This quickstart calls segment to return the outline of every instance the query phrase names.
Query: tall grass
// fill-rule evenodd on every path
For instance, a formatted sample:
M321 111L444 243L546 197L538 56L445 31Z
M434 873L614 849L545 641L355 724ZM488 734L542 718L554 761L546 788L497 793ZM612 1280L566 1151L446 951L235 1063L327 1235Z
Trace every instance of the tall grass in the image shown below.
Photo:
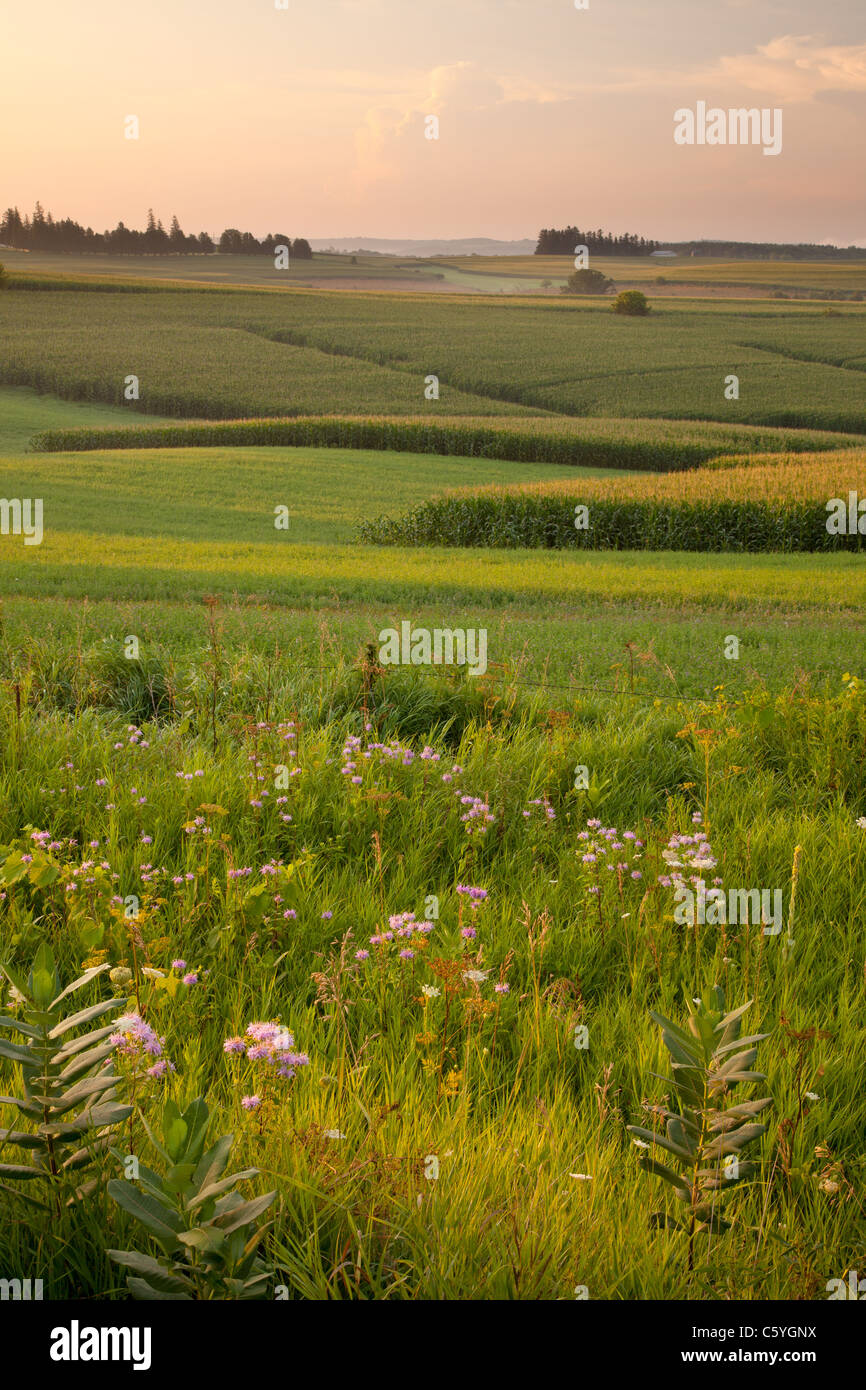
M5 881L0 913L5 959L15 967L50 940L64 980L92 962L111 964L115 984L80 1001L130 992L178 1069L163 1082L138 1081L119 1150L153 1163L142 1121L158 1130L164 1088L182 1105L204 1094L218 1133L237 1133L232 1165L259 1168L258 1190L280 1194L261 1255L293 1298L571 1298L584 1286L592 1298L820 1298L863 1250L859 1157L866 1114L859 1076L865 998L861 928L866 896L866 802L859 770L866 745L866 695L856 680L831 693L794 689L781 696L636 709L627 698L592 698L551 719L542 705L464 709L461 724L436 688L371 673L345 673L345 699L295 712L292 689L275 677L242 707L216 633L198 680L154 716L134 721L80 692L73 717L21 670L0 687L0 838ZM657 1198L641 1178L628 1124L657 1129L659 1043L649 1009L681 1022L688 997L718 982L732 1008L753 999L750 1030L770 1033L761 1054L775 1108L752 1175L725 1203L732 1230L694 1238L648 1226ZM8 1276L43 1278L47 1297L121 1297L125 1289L105 1250L141 1246L141 1234L106 1196L105 1181L123 1175L119 1160L104 1154L95 1164L100 1180L85 1210L46 1222L12 1211L0 1232L0 1266ZM726 885L778 886L785 895L785 931L768 937L759 925L689 928L675 922L662 852L673 833L693 833L697 815ZM257 1019L280 1019L311 1061L282 1092L267 1088L257 1111L240 1106L262 1075L223 1053L223 1041ZM619 829L618 872L584 859L594 820ZM48 831L57 878L17 873L33 829ZM375 945L393 915L411 911L434 930ZM141 899L133 927L111 900L132 893ZM489 894L474 912L456 886L477 885ZM592 769L587 791L574 791L575 763ZM795 847L801 846L795 910L789 906ZM1 1061L4 1092L17 1086L14 1064ZM209 691L218 668L215 724Z

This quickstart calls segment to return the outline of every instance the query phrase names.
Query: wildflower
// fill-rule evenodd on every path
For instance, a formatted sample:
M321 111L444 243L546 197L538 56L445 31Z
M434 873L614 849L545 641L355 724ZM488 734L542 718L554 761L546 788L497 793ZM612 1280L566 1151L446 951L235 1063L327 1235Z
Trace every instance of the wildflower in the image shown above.
M355 954L355 958L360 961L365 960L369 958L370 952L362 949L363 950L358 950Z
M242 1107L248 1111L256 1111L261 1105L261 1098L256 1094L242 1097L241 1102Z
M198 981L199 977L197 973L192 972L183 976L183 983L188 986L195 985Z
M427 998L433 998L438 997L441 993L440 988L428 984L424 984L421 986L422 992Z
M174 1065L163 1058L164 1039L158 1036L151 1026L137 1012L133 1012L122 1016L117 1021L116 1029L110 1036L109 1041L121 1055L132 1060L141 1060L145 1057L153 1057L164 1061L162 1069L150 1068L147 1074L155 1077L164 1076L168 1069L175 1070Z
M245 1043L243 1038L236 1036L225 1040L223 1044L223 1051L227 1054L242 1054L245 1050Z
M468 926L461 929L461 937L468 939L474 939L477 935L477 930L473 927Z
M463 979L479 985L484 982L489 977L490 971L473 970L463 971Z
M510 991L510 985L506 982L497 982L494 987L494 992L501 994L508 994Z
M414 959L415 955L415 952L409 949L405 949L400 951L399 955L400 959L409 960Z

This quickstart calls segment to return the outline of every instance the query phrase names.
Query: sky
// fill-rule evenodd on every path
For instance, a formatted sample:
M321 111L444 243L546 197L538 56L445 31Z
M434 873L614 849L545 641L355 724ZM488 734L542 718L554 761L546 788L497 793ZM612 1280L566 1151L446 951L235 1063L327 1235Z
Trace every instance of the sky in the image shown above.
M9 0L0 45L0 203L30 211L38 198L46 209L102 230L120 221L141 228L150 206L167 226L175 212L185 231L217 234L227 226L315 238L345 236L424 238L535 236L541 226L630 231L664 241L703 238L866 244L866 0L597 0L500 0L82 0ZM782 110L782 152L766 156L760 144L676 144L675 111L707 107ZM138 118L138 139L125 138L129 116ZM427 138L431 115L438 118L438 139Z

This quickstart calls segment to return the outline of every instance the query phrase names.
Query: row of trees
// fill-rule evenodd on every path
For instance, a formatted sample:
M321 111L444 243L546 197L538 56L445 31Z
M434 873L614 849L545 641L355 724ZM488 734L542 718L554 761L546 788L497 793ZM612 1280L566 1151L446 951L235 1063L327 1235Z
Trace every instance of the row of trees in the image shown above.
M822 260L862 260L866 254L864 247L852 245L846 248L822 244L763 243L725 241L693 241L682 243L666 243L668 247L681 255L722 257L726 259L815 261Z
M70 219L57 220L37 202L33 215L22 217L17 208L8 208L0 221L0 244L18 249L58 252L156 255L225 253L230 254L272 254L277 246L288 246L293 257L300 259L311 259L313 253L307 240L303 238L292 239L285 234L269 234L262 240L233 228L225 229L217 243L207 232L186 235L174 215L168 231L149 209L145 231L137 231L120 222L114 230L99 233Z
M649 255L658 248L660 243L630 234L615 236L600 229L596 231L582 231L576 227L570 226L563 229L541 229L535 250L535 255L573 255L577 246L586 245L590 254L612 256L634 256Z

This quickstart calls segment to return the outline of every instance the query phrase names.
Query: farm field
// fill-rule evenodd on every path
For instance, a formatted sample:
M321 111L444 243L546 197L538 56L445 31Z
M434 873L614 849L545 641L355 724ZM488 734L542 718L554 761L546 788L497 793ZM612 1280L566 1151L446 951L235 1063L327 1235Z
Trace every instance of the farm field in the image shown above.
M703 256L694 257L678 255L673 258L592 256L590 263L621 286L640 285L662 295L678 284L710 289L720 287L759 294L771 289L866 291L866 254L862 260L845 262L764 260L754 261ZM575 267L572 256L470 256L437 258L433 263L473 278L488 275L504 283L509 278L520 282L547 279L556 287L564 283ZM668 284L657 286L660 277Z
M390 282L395 286L413 290L420 276L432 289L440 277L436 267L425 261L380 255L314 253L312 261L292 257L286 270L275 271L274 256L221 254L162 256L132 255L124 256L59 254L8 249L1 254L10 274L37 279L74 281L82 278L89 282L110 281L130 283L188 284L191 288L204 286L281 289L301 284L320 286Z
M639 550L778 552L861 549L858 499L866 490L866 461L863 448L788 455L759 454L740 461L733 457L683 471L588 478L580 475L552 480L462 487L427 500L403 516L384 515L360 527L363 539L384 543L596 549Z
M866 796L866 571L861 553L732 553L666 548L590 550L452 543L457 533L375 545L362 529L384 516L395 523L442 498L539 498L621 507L730 501L747 517L769 499L823 504L826 488L861 487L866 443L862 308L668 300L645 321L620 320L588 301L190 288L11 290L0 295L0 494L42 500L44 534L35 546L7 528L0 541L0 958L7 973L0 1033L0 1191L16 1217L0 1227L0 1270L29 1272L53 1299L491 1300L815 1300L864 1254ZM25 1086L46 1008L84 1015L56 1037L51 1086L59 1115L65 1038L94 1035L77 1092L47 1148ZM386 660L386 631L484 633L481 663ZM682 911L682 891L700 884L745 897L749 910L706 921ZM701 1097L669 1066L689 1048ZM203 1197L224 1166L240 1179ZM200 1169L205 1118L210 1146L231 1135ZM128 374L139 376L140 399L122 403ZM740 375L740 400L723 397L728 373ZM440 377L440 401L423 398L428 374ZM89 970L76 995L51 1001ZM215 1263L183 1252L219 1248Z
M403 292L418 290L513 295L557 295L574 268L573 256L495 255L409 257L375 253L315 253L312 260L293 259L287 270L275 271L273 256L237 255L124 256L59 254L5 249L1 254L11 275L24 278L153 283L245 288L290 289L297 286L321 288L385 289ZM592 263L622 287L643 286L662 299L683 286L715 295L720 288L733 298L763 297L774 290L815 291L819 299L822 291L866 292L866 256L860 261L731 260L720 257L679 255L673 258L593 256Z
M0 387L0 454L20 454L29 450L34 435L47 430L68 429L104 429L129 426L130 416L129 408L86 402L72 401L37 393L31 387ZM160 423L149 416L146 423L153 425ZM163 417L161 423L170 424L170 417Z
M866 310L855 305L835 309L830 317L819 306L703 305L696 301L667 302L645 320L619 319L605 303L495 299L341 294L159 290L138 293L12 290L4 294L0 313L5 339L0 381L72 398L123 404L129 374L138 377L138 407L169 415L217 418L315 413L464 415L537 413L700 420L862 433L864 429L864 329ZM726 380L737 376L739 399L726 399ZM426 396L431 375L437 377L439 398Z

